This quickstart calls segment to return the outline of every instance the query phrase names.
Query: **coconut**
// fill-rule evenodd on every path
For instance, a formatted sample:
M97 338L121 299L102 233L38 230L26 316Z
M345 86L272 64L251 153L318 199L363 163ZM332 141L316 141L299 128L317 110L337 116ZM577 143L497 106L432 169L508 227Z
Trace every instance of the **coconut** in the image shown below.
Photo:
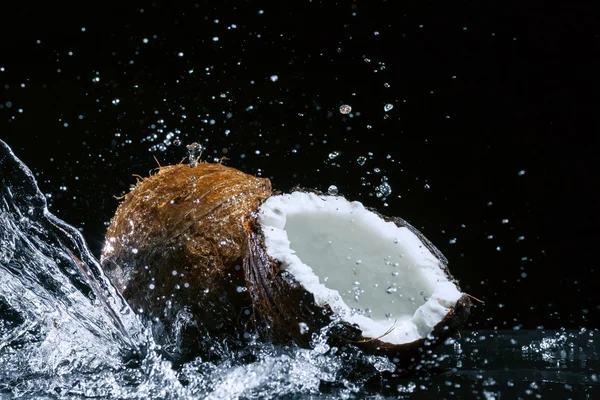
M254 219L252 215L260 204L271 195L271 185L267 179L256 178L220 164L199 163L194 169L184 165L162 167L157 174L141 180L123 199L109 226L101 256L101 263L106 273L134 310L153 322L152 327L166 351L175 357L198 354L213 354L215 339L233 346L243 340L244 328L250 320L252 303L246 289L244 273L242 269L245 257L247 236Z
M389 218L343 197L297 189L290 194L273 193L268 179L254 177L220 164L200 163L191 168L187 164L161 167L158 173L140 181L124 198L110 224L102 254L101 262L107 274L135 310L154 322L155 332L169 350L183 349L189 354L206 354L215 351L214 343L225 343L230 346L243 344L249 333L258 333L263 339L309 347L314 333L326 332L331 343L339 346L354 345L371 354L384 355L404 366L417 360L422 350L456 333L467 317L471 304L450 274L445 257L417 230L400 218Z

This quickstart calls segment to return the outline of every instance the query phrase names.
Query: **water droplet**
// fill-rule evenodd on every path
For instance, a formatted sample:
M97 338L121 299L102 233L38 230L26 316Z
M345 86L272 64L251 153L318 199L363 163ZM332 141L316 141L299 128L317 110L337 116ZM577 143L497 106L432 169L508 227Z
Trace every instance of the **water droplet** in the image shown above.
M270 80L273 82L275 82L279 79L277 75L272 75L271 77L270 75Z
M182 145L181 144L181 140L177 139L176 139L173 141L173 145L178 146Z
M426 189L430 189L431 188L429 184L425 184L424 187Z
M328 194L331 195L336 195L338 194L338 190L337 186L333 185L330 185L328 189Z
M352 109L351 106L347 105L342 105L340 108L340 113L344 114L348 114L350 113Z
M299 330L301 335L308 333L310 329L309 328L307 324L303 322L301 322L297 325L299 325Z
M362 156L361 156L357 158L357 163L362 166L366 163L366 157Z
M341 152L338 151L334 151L330 153L329 156L328 156L330 160L332 160L338 157L339 155L340 157Z
M522 170L518 172L518 176L522 176L525 175L526 172L524 171L526 170Z
M392 188L391 187L387 182L384 182L376 188L376 195L378 198L385 197L389 196L392 192Z
M387 112L393 109L393 105L388 103L388 105L387 103L384 107L384 111Z
M193 143L187 146L187 150L189 162L190 167L192 168L197 166L197 162L201 155L203 150L202 145L196 142Z

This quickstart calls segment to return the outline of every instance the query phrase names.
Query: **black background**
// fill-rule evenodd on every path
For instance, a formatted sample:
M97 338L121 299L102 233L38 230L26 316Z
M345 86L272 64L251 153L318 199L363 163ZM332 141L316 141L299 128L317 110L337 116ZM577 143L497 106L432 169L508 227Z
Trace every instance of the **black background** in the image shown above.
M34 172L54 214L81 229L94 253L98 256L106 227L119 202L113 197L123 194L135 180L132 174L148 175L158 160L162 165L182 161L186 144L200 140L207 148L203 158L228 157L227 165L272 178L274 188L285 190L298 185L325 190L334 183L347 198L361 201L388 215L402 216L423 232L450 259L450 268L466 292L485 301L474 310L469 325L474 328L598 327L600 304L598 291L597 168L600 52L598 14L589 6L570 3L555 8L536 1L521 5L483 2L311 1L282 2L207 1L203 2L12 2L2 6L0 29L0 136ZM393 193L384 200L374 196L383 176L387 177ZM169 133L183 142L181 146L163 143ZM338 112L343 103L353 107L349 116ZM362 167L356 160L362 155L368 159Z

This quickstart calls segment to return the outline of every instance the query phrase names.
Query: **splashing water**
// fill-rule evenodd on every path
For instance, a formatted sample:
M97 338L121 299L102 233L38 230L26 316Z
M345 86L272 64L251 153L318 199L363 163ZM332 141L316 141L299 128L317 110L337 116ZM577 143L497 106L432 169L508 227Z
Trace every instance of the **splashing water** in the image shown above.
M197 166L198 160L201 156L203 149L202 145L196 142L187 145L187 151L189 163L190 167L193 168Z
M48 399L63 398L140 399L155 398L176 399L266 399L281 398L308 399L387 398L437 397L496 398L509 387L517 397L564 394L563 398L598 394L600 390L598 353L595 343L597 331L543 333L528 331L501 333L492 331L464 334L460 341L451 340L429 361L418 368L414 376L403 376L387 358L365 355L352 346L337 348L328 345L329 330L335 328L336 321L318 332L312 332L311 350L254 341L243 350L227 351L216 361L197 359L176 367L164 358L149 332L104 275L78 231L51 214L30 170L18 160L5 143L0 140L0 397Z
M31 171L18 160L4 143L0 140L0 175L2 184L0 194L0 363L0 393L3 385L14 386L16 393L26 393L35 387L44 388L38 377L54 375L61 378L73 371L83 374L89 374L128 358L137 356L144 349L145 331L124 301L104 277L97 262L91 254L78 231L47 212L44 195L38 190Z
M324 382L339 386L333 398L347 397L359 387L342 377L348 374L348 366L367 362L361 355L353 356L354 363L318 345L316 350L256 343L241 351L229 354L217 363L197 359L176 369L160 355L160 346L156 345L149 333L150 329L144 326L103 274L97 260L92 256L79 232L51 214L30 170L18 160L6 144L0 140L0 283L0 398L3 393L16 397L93 397L125 399L150 398L207 398L214 399L253 398L270 398L293 394L318 394ZM314 336L315 343L326 343L326 331Z

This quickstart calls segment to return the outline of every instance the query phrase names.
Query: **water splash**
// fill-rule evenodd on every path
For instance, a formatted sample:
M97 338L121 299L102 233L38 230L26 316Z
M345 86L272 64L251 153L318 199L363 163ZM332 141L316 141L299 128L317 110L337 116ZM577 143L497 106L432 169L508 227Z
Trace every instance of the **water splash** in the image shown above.
M319 394L323 383L344 382L334 398L346 397L359 387L343 376L348 375L349 357L340 355L326 347L326 332L315 333L315 350L254 342L247 348L233 352L214 342L215 351L220 353L217 361L197 359L176 368L162 356L164 350L152 340L150 327L145 327L104 275L97 260L92 256L79 232L51 214L30 170L18 160L7 145L0 140L0 396L4 393L16 397L93 397L122 399L163 398L271 398L288 395ZM191 155L195 160L201 148L193 145Z
M62 376L71 372L90 373L100 368L140 354L144 350L145 336L144 330L133 313L104 276L97 261L91 254L78 231L49 213L44 196L37 187L31 171L17 159L9 148L0 141L0 296L0 382L10 382L23 376L52 374Z
M600 380L596 371L600 369L596 330L545 332L531 331L479 332L465 333L460 341L449 339L444 347L416 369L416 376L403 376L387 358L365 355L350 344L341 348L332 347L327 341L337 321L311 335L311 349L253 341L244 349L232 351L222 347L218 361L199 358L176 367L162 356L164 350L153 341L148 328L144 327L103 274L78 231L51 214L30 170L18 160L6 144L0 141L0 397L48 399L64 398L139 399L155 398L176 399L273 399L280 398L311 399L458 397L501 398L509 390L508 397L557 397L591 398L600 393Z

